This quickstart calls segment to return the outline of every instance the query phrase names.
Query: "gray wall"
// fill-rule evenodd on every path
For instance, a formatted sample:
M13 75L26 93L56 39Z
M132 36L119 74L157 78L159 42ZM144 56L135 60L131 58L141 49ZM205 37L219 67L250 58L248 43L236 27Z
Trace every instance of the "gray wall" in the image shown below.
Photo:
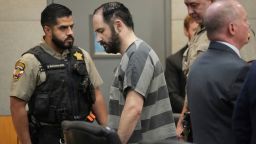
M170 33L165 31L170 24L166 24L166 17L169 17L170 12L168 12L169 0L118 0L126 5L130 10L133 16L134 23L135 27L135 33L149 44L152 46L160 58L161 61L164 65L164 59L165 61L167 47L169 47L169 41L168 34ZM75 40L77 45L89 51L91 46L90 35L89 17L93 12L95 8L96 8L105 2L111 1L109 0L54 0L55 3L59 3L65 5L70 8L73 12L74 22L75 20L75 26L74 30L75 34ZM101 88L107 101L109 94L109 89L112 82L113 72L114 68L119 64L120 58L111 59L103 58L93 58L97 68L99 72L103 79L104 83ZM48 0L48 4L52 2L52 0Z
M20 56L24 52L28 49L32 47L36 44L40 42L43 33L42 29L40 25L40 14L42 10L46 5L46 0L0 0L0 30L1 34L0 43L0 115L5 115L9 114L9 97L10 83L15 62Z

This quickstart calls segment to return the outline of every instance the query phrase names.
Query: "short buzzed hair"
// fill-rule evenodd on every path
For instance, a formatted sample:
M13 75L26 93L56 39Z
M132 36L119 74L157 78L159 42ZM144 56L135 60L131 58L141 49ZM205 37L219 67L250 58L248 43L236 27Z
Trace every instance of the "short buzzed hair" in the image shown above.
M106 23L109 24L112 22L113 18L119 18L123 21L125 25L133 30L134 30L134 25L133 21L132 16L128 8L123 4L119 2L108 2L103 4L97 8L95 9L93 14L95 14L101 10L102 10L103 18Z
M72 11L68 8L67 7L60 4L57 4L53 3L49 5L42 11L41 16L41 24L43 28L45 25L50 26L55 25L57 21L57 18L60 18L70 16L72 15Z

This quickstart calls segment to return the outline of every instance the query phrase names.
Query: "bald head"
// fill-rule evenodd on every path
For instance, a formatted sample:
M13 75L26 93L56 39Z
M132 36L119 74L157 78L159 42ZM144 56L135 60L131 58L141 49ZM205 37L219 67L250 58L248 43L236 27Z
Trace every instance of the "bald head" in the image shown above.
M224 34L228 28L229 24L230 24L238 20L240 17L242 13L246 13L243 7L238 1L234 0L216 0L213 4L209 6L209 7L206 11L204 18L204 24L206 28L208 36L210 40L214 40L220 34Z

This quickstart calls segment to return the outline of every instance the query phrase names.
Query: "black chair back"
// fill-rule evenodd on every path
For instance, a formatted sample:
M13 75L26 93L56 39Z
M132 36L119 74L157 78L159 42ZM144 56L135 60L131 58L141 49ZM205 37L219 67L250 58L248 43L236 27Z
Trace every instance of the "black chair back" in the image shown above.
M62 126L65 142L65 144L121 144L120 140L117 134L114 130L107 127L106 128L98 125L82 121L64 121L62 122Z

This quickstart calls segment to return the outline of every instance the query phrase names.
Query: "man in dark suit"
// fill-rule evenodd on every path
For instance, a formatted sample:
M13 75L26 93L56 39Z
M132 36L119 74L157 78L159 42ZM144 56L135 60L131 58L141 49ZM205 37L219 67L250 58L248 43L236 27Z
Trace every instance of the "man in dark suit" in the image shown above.
M176 113L181 113L182 108L183 106L185 95L185 87L186 81L185 76L182 70L182 63L183 53L187 50L188 46L187 43L184 47L174 54L170 55L166 60L166 63L165 76L168 89L173 112ZM187 35L188 39L189 41L194 34L198 26L198 25L194 19L191 18L193 17L187 16L186 17L184 20L184 32L186 37Z
M235 141L235 137L231 127L232 115L236 99L239 94L242 84L249 68L246 62L240 58L239 50L249 41L249 28L246 11L240 3L236 1L217 1L210 5L206 12L204 19L204 24L206 28L208 38L211 41L209 47L206 52L199 56L192 65L188 78L187 84L188 104L190 109L194 142L198 144L233 144Z
M256 142L256 114L255 116L256 110L256 90L255 92L256 84L256 61L254 61L251 67L241 92L237 99L236 107L235 108L233 118L233 128L235 132L236 139L236 143L239 144L255 144Z

